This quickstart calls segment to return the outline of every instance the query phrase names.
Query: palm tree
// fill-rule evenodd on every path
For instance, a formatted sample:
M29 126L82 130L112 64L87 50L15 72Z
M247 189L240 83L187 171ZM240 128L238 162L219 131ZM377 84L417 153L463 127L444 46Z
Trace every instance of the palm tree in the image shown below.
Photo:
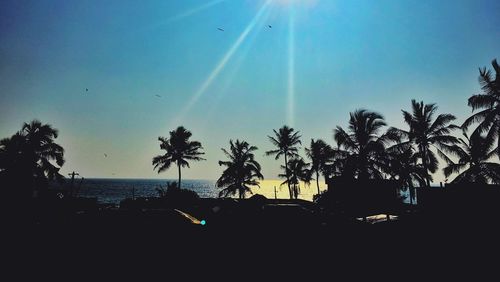
M420 157L418 153L416 153L413 147L410 143L398 143L386 149L387 151L388 158L387 172L390 176L390 178L396 180L404 191L409 190L410 196L410 204L413 204L413 200L415 199L415 184L421 186L425 186L427 177L430 177L425 171L422 164L417 163Z
M311 180L311 171L309 168L309 163L305 163L302 158L294 158L289 161L288 166L282 166L282 168L286 170L286 174L281 174L278 176L286 179L282 184L292 185L292 194L294 199L297 199L300 192L300 180L308 185L309 185Z
M445 176L448 177L454 173L458 173L458 176L451 182L454 183L473 182L486 184L486 183L500 184L500 164L488 160L495 156L498 149L498 147L494 148L495 140L479 134L473 134L469 137L464 129L463 134L464 138L459 138L459 144L453 147L453 152L459 157L458 162L453 162L450 158L446 159L448 166L443 169Z
M64 163L64 149L58 144L54 143L54 139L58 138L58 130L53 128L50 124L43 124L37 120L33 120L32 122L23 124L22 133L26 140L26 144L30 155L31 154L35 161L33 169L38 170L38 175L43 177L46 176L50 180L56 179L61 181L63 177L59 172L59 168L54 165L49 161L54 160L58 166L62 166Z
M229 151L223 148L222 150L229 160L227 161L219 161L219 165L226 167L221 176L216 183L217 187L226 187L219 194L220 198L222 196L226 197L229 195L234 195L238 193L240 199L244 199L247 192L251 193L251 186L259 186L259 179L262 180L263 176L261 173L261 165L255 160L253 152L257 150L258 148L254 146L250 146L246 141L241 141L237 140L234 142L230 139L230 147Z
M18 168L25 168L27 161L26 155L24 151L26 147L25 140L24 136L19 132L10 137L0 140L0 174L5 175L18 171Z
M311 142L309 148L305 148L307 157L311 160L311 170L315 173L316 177L316 182L317 186L318 194L320 194L319 180L320 172L324 172L326 170L327 162L332 159L333 155L333 150L327 143L320 139L317 140L311 139Z
M362 109L351 113L347 132L339 125L334 131L334 138L339 146L338 153L344 156L342 176L356 177L361 180L366 180L370 178L382 178L382 174L381 170L385 153L385 136L379 136L379 132L382 127L386 125L383 118L380 114Z
M170 135L168 139L164 137L158 137L161 149L166 151L165 154L154 157L152 163L159 173L169 169L172 163L176 163L178 170L178 187L181 188L181 167L189 167L189 161L200 161L206 159L199 157L205 153L200 151L203 148L200 142L196 141L191 141L189 140L192 135L190 131L186 130L183 126L179 126L176 130L168 132Z
M0 183L2 187L11 188L15 186L19 187L21 189L8 189L3 192L13 194L5 198L15 198L19 197L23 198L31 196L33 192L33 188L34 183L32 174L30 175L32 164L25 151L26 145L24 136L19 132L10 137L0 140Z
M2 139L0 142L0 172L1 178L10 182L21 182L23 187L27 188L26 193L35 189L41 190L48 187L48 180L55 180L62 181L63 177L59 172L60 168L64 163L64 149L53 141L58 137L58 131L48 124L42 124L39 120L34 120L29 123L24 123L21 130L9 138ZM55 160L55 164L51 163Z
M472 107L473 111L480 109L482 110L474 114L465 121L462 127L467 128L474 123L480 123L473 134L482 134L488 131L488 138L497 139L497 148L500 144L500 137L499 139L500 131L500 67L495 58L492 62L492 65L495 71L495 79L494 79L491 71L485 68L479 69L480 75L479 80L483 93L471 96L468 100L468 105ZM500 151L498 151L496 155L500 156Z
M438 108L435 104L426 104L412 100L412 113L402 110L405 122L409 127L409 131L393 128L389 128L388 135L395 135L409 143L416 145L419 156L424 169L427 174L426 181L426 186L430 187L431 178L429 172L434 173L438 168L438 160L431 148L435 149L439 156L446 160L447 157L445 153L450 153L453 145L458 142L457 138L450 135L451 131L459 127L449 123L456 119L452 114L440 114L434 119L434 115Z
M271 142L278 149L274 150L266 151L266 155L275 155L275 159L278 160L282 156L284 156L284 166L290 197L290 199L293 199L293 192L291 188L289 178L288 171L288 159L294 158L298 157L298 150L297 145L301 144L299 132L294 132L294 129L289 127L285 125L277 131L273 130L276 137L268 136L268 137Z

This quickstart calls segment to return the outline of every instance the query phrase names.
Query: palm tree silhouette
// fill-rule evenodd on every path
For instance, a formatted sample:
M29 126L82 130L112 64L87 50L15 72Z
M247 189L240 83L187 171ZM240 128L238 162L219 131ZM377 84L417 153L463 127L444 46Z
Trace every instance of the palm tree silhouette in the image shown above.
M0 142L0 173L4 179L8 179L11 181L20 181L30 191L34 189L42 190L48 188L48 180L55 180L62 181L64 177L59 172L60 168L64 163L64 149L53 141L58 137L58 131L48 124L42 124L39 120L34 120L29 123L24 123L21 130L9 138L2 139ZM56 166L51 162L55 160Z
M159 173L169 169L172 163L176 163L178 170L178 187L181 188L181 167L189 167L189 161L200 161L206 159L199 157L205 153L200 151L203 148L200 142L196 141L191 141L189 140L192 135L190 131L186 130L183 126L179 126L176 130L168 132L170 135L168 139L164 137L158 137L161 149L166 151L165 154L154 157L152 163Z
M447 157L446 161L448 165L442 170L447 178L454 173L459 173L452 182L453 183L473 182L486 184L489 183L500 184L500 165L499 163L488 161L497 154L498 147L494 146L495 140L479 134L473 134L469 137L464 129L463 134L464 138L459 138L459 144L453 147L453 151L459 158L458 162L454 162Z
M58 166L62 166L64 163L64 149L58 144L54 143L54 139L58 138L58 130L53 128L50 124L42 124L39 120L34 120L29 123L24 123L22 130L22 134L25 136L28 149L30 154L32 154L35 161L33 169L38 170L39 175L44 175L46 174L49 180L55 179L62 180L63 176L59 172L59 168L52 164L49 160L55 160Z
M288 166L282 166L282 168L286 170L286 174L281 174L278 176L286 179L282 184L292 185L292 194L294 199L297 199L300 192L300 180L308 185L310 184L311 178L311 171L309 168L309 163L305 163L302 158L294 158L289 161Z
M348 128L348 132L338 125L334 132L334 137L339 147L338 152L344 156L344 161L342 175L354 178L356 175L359 180L366 180L372 178L382 179L382 174L381 170L384 164L385 152L385 135L379 136L379 132L382 127L386 125L384 121L383 116L377 113L361 109L351 113Z
M496 74L494 79L491 71L485 68L479 69L480 75L479 80L483 93L471 96L468 100L468 105L472 107L473 111L480 109L482 110L474 114L465 121L462 127L467 128L474 123L480 123L473 134L482 134L488 131L487 139L497 139L497 147L500 147L500 137L499 139L500 131L500 67L495 59L491 62ZM496 155L500 156L500 151L498 151Z
M415 199L415 184L422 186L426 186L426 180L429 176L425 171L422 164L417 163L420 157L411 144L407 142L405 143L400 142L386 149L388 159L387 172L390 176L390 178L398 181L400 186L404 191L409 190L410 196L410 204L413 204L413 200Z
M18 132L11 137L0 140L0 182L2 187L9 188L15 185L20 189L5 189L4 193L12 194L6 197L8 198L23 198L30 197L33 192L34 181L32 180L33 176L30 172L32 167L31 160L25 152L26 148L25 139L21 132Z
M325 172L328 161L332 159L333 155L333 149L327 143L320 139L317 140L311 139L311 142L309 148L305 148L306 155L311 161L311 170L315 173L317 186L318 194L320 194L320 190L319 183L320 172Z
M390 128L387 134L398 136L406 142L417 145L418 153L424 169L427 174L426 181L426 186L430 187L431 176L429 172L434 173L438 168L438 160L431 148L435 149L437 153L441 158L446 159L447 157L445 153L451 153L452 146L458 142L457 138L450 135L452 130L459 127L449 123L456 119L452 114L440 114L433 120L434 115L438 108L435 104L426 104L412 100L412 113L402 110L405 122L409 127L409 131L394 128Z
M285 125L277 131L273 129L275 136L267 136L273 145L277 147L277 149L268 151L266 153L267 156L274 155L277 161L281 156L284 156L284 166L290 198L292 200L294 195L290 183L288 173L288 159L294 158L298 157L298 150L297 145L301 144L299 132L294 132L294 129L289 127Z
M25 166L25 159L26 159L24 151L26 146L25 143L25 139L21 132L18 132L11 137L0 140L0 173L6 174L12 172L17 168Z
M219 197L226 197L229 195L234 195L238 193L240 199L244 199L247 192L252 193L250 186L259 186L259 179L262 180L263 176L261 173L261 165L255 160L253 152L259 149L255 146L251 146L245 141L241 141L237 140L234 142L230 139L230 147L229 151L223 148L222 150L229 160L227 161L219 161L219 165L226 167L221 176L216 183L217 187L226 187L219 193Z

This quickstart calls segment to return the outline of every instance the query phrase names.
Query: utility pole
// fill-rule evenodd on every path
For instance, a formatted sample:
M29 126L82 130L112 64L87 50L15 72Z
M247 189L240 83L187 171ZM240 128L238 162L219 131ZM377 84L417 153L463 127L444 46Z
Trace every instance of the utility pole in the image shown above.
M274 186L274 189L275 199L277 199L277 195L276 186Z
M78 175L80 174L74 171L73 172L68 174L70 176L71 176L70 194L70 197L72 197L73 191L74 179L76 175Z

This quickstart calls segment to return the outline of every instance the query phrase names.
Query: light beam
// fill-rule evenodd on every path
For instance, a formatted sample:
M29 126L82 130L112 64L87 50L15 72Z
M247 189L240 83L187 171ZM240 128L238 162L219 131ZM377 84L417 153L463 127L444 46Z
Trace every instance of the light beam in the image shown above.
M210 2L209 2L200 6L196 7L184 12L170 18L166 21L167 23L177 21L197 13L207 9L213 6L221 3L226 1L228 0L215 0Z
M216 66L207 78L193 95L185 106L176 120L177 124L185 115L200 98L206 91L224 68L228 62L239 48L244 41L259 21L269 5L272 0L267 0L261 7L255 16L243 31L235 42Z
M242 46L237 59L232 64L232 68L230 72L226 75L221 87L219 91L215 94L214 101L211 106L206 112L206 118L205 122L210 122L210 118L213 114L217 107L220 103L221 99L225 96L236 75L239 71L246 57L249 52L251 47L262 30L260 29L250 35L246 40L246 44ZM268 9L266 13L262 18L261 22L265 23L270 15L271 9Z
M208 9L214 6L222 3L227 1L229 0L214 0L199 6L193 8L178 14L169 18L145 27L139 29L136 31L150 31L159 28L163 26L183 19L203 11Z

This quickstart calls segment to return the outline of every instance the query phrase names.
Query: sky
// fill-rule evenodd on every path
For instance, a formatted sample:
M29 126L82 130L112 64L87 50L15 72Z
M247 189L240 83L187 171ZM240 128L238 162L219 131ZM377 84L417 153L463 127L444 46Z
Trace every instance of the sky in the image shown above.
M218 179L222 170L217 161L226 159L220 149L229 147L229 139L242 139L259 148L255 158L261 163L265 179L277 179L282 161L263 155L273 147L266 137L286 123L301 132L304 147L314 138L320 138L333 145L333 127L346 125L351 111L364 108L382 113L390 126L403 127L401 109L409 109L411 98L437 104L440 112L453 113L459 124L472 113L466 98L479 92L478 67L490 66L491 59L500 58L500 0L350 0L224 0L132 1L127 0L91 1L56 0L16 1L0 1L0 138L8 137L20 129L23 123L36 118L57 128L60 134L56 141L65 148L66 162L62 169L63 175L74 170L87 177L152 178L177 178L176 169L157 175L151 163L153 157L161 153L157 139L180 125L185 126L204 147L206 162L192 163L191 168L183 170L183 177L189 179Z

